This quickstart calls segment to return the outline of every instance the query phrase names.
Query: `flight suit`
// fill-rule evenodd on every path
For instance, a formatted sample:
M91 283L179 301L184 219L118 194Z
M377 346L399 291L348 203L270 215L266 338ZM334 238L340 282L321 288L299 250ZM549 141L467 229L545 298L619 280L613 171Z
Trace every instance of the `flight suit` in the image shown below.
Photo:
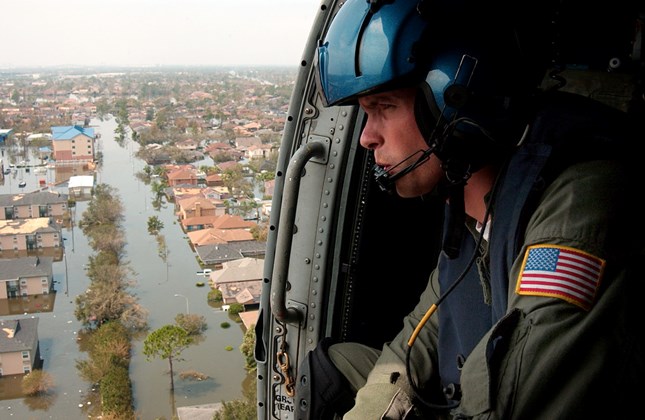
M511 159L493 195L490 237L476 248L478 234L472 222L456 261L442 255L416 308L405 318L403 330L375 356L374 350L358 344L344 343L331 346L329 356L357 391L355 407L342 418L347 419L443 418L528 419L629 418L639 414L638 401L641 377L645 374L642 317L638 309L645 286L640 265L644 258L643 227L632 196L642 190L637 184L632 158L616 145L635 132L624 128L611 112L606 118L604 108L565 96L539 113L528 137ZM408 339L428 308L453 283L472 257L476 260L463 279L421 331L411 349L410 370L419 395L410 387L405 364ZM373 368L356 368L352 361L366 353L375 361ZM434 405L429 410L417 397ZM572 140L562 147L563 138Z

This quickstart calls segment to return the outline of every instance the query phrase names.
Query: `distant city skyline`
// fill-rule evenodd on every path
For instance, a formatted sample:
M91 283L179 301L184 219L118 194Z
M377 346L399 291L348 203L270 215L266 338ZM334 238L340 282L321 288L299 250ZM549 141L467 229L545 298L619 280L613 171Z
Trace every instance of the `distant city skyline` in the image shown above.
M2 2L2 19L3 47L0 56L0 68L82 66L118 66L122 67L252 65L276 65L297 66L321 0L148 0L15 0Z

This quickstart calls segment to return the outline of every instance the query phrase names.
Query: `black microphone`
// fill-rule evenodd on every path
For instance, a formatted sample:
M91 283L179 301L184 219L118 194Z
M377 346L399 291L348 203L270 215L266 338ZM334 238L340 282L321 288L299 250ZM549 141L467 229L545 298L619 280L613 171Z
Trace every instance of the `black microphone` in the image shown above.
M393 167L386 171L386 170L377 164L374 164L373 168L375 181L381 190L390 194L394 192L394 186L396 181L427 161L436 148L436 146L434 145L425 150L418 150ZM411 159L420 154L420 156L412 163L399 172L390 176L390 172Z

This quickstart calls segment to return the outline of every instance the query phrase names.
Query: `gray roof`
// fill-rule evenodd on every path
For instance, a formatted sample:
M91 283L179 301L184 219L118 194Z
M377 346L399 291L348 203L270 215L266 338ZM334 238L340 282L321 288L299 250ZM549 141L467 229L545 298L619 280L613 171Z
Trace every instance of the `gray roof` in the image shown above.
M37 331L39 318L35 317L34 318L30 318L7 320L0 320L0 353L5 353L29 350L33 350L32 345L36 342L38 335ZM9 335L10 331L14 331L14 336L10 338Z
M43 191L37 191L37 192L18 194L0 194L0 206L4 207L24 205L40 205L62 203L66 203L68 198L66 194L61 194L57 192Z
M264 260L255 258L243 258L223 263L222 269L212 272L210 276L211 283L220 290L225 301L230 302L231 299L235 299L238 303L247 304L256 304L260 302L263 284L263 276Z
M199 246L195 247L197 253L201 261L205 264L216 264L247 257L264 257L266 250L266 242L252 241L239 241L231 243Z
M264 267L264 259L250 258L247 257L230 261L223 263L222 269L212 272L210 277L216 286L225 283L251 281L258 280L262 280Z
M52 276L53 257L43 256L29 256L25 257L12 259L0 259L0 281L16 279L23 277Z

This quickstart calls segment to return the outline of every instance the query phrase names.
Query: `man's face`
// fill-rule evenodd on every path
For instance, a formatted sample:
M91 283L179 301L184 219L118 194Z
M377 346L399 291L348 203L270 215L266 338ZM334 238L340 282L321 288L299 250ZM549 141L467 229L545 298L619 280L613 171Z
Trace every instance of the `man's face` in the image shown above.
M388 91L362 97L357 100L368 116L367 123L361 135L360 143L365 149L373 150L376 164L388 171L390 175L396 174L415 161L420 156L419 152L428 148L416 124L414 110L414 103L416 92L414 88ZM434 189L443 175L437 158L433 153L427 161L395 182L397 195L403 197L415 197L428 193ZM399 167L392 168L405 160ZM407 158L416 153L413 158Z

